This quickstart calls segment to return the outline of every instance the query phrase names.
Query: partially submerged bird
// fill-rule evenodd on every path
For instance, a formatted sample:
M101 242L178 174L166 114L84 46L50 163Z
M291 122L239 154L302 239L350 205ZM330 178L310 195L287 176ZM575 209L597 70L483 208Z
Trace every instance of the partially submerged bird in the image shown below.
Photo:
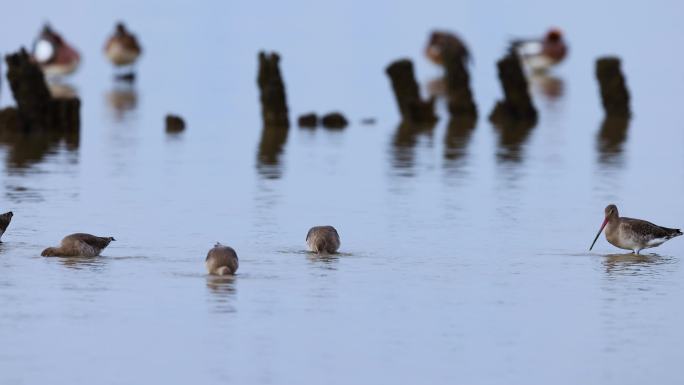
M425 54L429 60L438 65L445 65L447 54L454 54L465 63L469 58L469 52L464 42L453 33L442 31L433 31L430 36L428 43L425 49Z
M135 35L128 31L123 23L119 21L116 25L114 34L108 39L105 45L104 50L107 57L115 66L119 67L133 64L139 57L142 51L142 50Z
M340 239L338 233L334 227L330 226L317 226L312 228L307 232L306 241L311 251L317 253L327 253L331 254L336 252L340 245Z
M80 54L62 38L62 36L55 31L47 24L43 28L33 47L33 57L47 76L59 76L71 74L77 69L80 62Z
M510 49L515 52L530 69L535 72L544 72L562 61L567 54L568 48L563 38L563 35L560 29L552 28L546 34L543 38L535 39L521 39L512 41Z
M10 211L0 215L0 244L2 236L6 230L10 223L13 216L13 212Z
M659 226L647 221L619 216L618 208L612 203L605 208L605 218L590 248L590 251L605 227L606 238L609 243L619 248L632 251L637 254L644 249L656 247L668 240L683 234L680 230Z
M213 248L209 250L205 262L208 273L212 275L234 275L239 266L238 257L234 249L217 242Z
M43 256L56 256L67 257L76 256L91 257L98 256L102 250L108 246L110 242L116 240L112 237L101 237L83 233L74 233L63 238L59 247L48 247L40 254Z

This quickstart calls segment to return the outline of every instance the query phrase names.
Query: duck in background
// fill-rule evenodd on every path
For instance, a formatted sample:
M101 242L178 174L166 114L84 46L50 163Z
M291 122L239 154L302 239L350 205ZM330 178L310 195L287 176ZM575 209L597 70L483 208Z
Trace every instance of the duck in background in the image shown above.
M561 30L557 28L551 28L542 38L530 39L521 39L513 40L510 45L510 49L518 55L526 66L533 72L545 72L562 61L566 56L568 51L568 47L564 40Z
M74 72L78 67L80 63L80 56L77 50L65 41L60 34L55 31L47 24L45 24L40 34L34 43L32 56L42 69L46 76L53 77L58 77L68 75Z
M135 35L128 31L123 23L119 21L116 25L114 34L107 40L104 49L105 54L110 61L115 67L124 69L124 72L116 75L116 79L133 81L135 77L134 72L131 66L134 64L142 53L142 49ZM129 70L126 70L127 66Z
M466 45L459 37L452 33L444 31L433 31L430 36L428 43L425 49L425 55L429 60L438 65L444 65L445 59L444 54L449 50L451 50L465 62L469 59L470 55Z

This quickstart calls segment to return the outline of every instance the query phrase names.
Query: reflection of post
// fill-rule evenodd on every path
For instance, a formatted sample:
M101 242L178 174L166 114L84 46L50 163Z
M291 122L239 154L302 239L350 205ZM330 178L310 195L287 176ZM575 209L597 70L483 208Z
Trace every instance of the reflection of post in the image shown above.
M258 161L257 168L264 177L272 179L276 179L281 176L280 163L280 158L285 143L287 139L288 127L270 126L264 126L262 130L262 134L259 145L257 160Z
M6 61L8 65L7 77L15 99L17 103L18 113L21 125L28 129L48 129L69 130L78 129L80 125L79 109L80 111L80 100L76 98L52 98L43 74L39 67L33 63L25 50L21 48L19 52L7 56Z
M467 55L462 54L457 50L447 48L444 53L445 63L444 62L445 72L445 77L449 102L448 104L450 113L453 118L466 117L473 118L477 118L477 110L470 87L470 77L466 66L467 62Z
M404 122L411 123L433 123L437 121L437 117L434 111L434 97L424 102L420 97L419 89L414 74L413 65L411 61L407 59L401 59L392 63L386 68L386 72L390 78L395 96Z
M602 102L605 112L607 116L616 116L629 117L631 113L629 105L630 96L626 84L625 78L622 73L620 59L616 57L603 57L596 60L596 75L599 82Z
M497 102L489 117L493 123L505 125L508 122L526 122L531 126L536 125L537 115L537 111L533 104L529 93L527 81L522 69L518 56L510 52L509 54L497 62L498 72L504 94L504 99Z
M476 123L476 119L474 118L470 118L450 119L444 141L445 146L444 155L445 159L452 161L456 161L462 158L466 153L466 148Z
M262 116L264 125L271 126L289 127L288 109L287 105L285 88L279 67L280 56L276 53L267 54L260 51L259 56L258 84L260 91L260 99L262 107Z
M600 154L599 160L603 163L613 163L618 160L622 152L622 147L626 139L629 125L629 117L611 116L606 116L601 126L601 129L598 136L598 147Z

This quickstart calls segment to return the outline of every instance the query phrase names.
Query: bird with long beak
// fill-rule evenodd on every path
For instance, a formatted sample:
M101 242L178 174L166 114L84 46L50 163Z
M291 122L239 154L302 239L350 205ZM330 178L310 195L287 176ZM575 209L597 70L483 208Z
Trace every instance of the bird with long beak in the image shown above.
M561 62L567 54L568 48L563 38L563 35L560 29L552 28L546 34L543 38L529 39L518 39L511 42L510 49L518 55L526 66L530 68L533 72L544 72Z
M32 56L47 76L61 76L71 74L78 68L80 61L80 56L78 52L62 38L62 36L55 31L47 24L43 28L39 36L34 43Z
M106 42L104 50L107 57L116 67L120 67L134 64L141 54L142 53L142 49L135 35L128 30L122 22L116 24L114 33Z
M605 208L605 218L589 250L591 250L605 227L606 238L609 243L619 248L632 251L637 254L644 249L656 247L670 239L684 234L678 229L668 228L656 225L647 221L619 216L618 208L613 203Z

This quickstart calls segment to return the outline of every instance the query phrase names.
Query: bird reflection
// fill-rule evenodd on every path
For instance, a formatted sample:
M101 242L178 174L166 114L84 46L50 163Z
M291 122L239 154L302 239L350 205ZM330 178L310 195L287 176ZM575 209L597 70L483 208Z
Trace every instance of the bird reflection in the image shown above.
M499 133L499 137L497 157L499 162L513 162L517 163L522 161L523 157L523 147L536 123L533 121L516 121L510 120L494 124Z
M109 106L114 113L116 120L123 120L128 113L136 109L138 102L138 95L134 83L128 82L115 82L114 86L106 95L106 99Z
M99 271L103 269L106 263L107 259L100 256L94 257L57 257L60 263L64 266L71 269L80 270L84 270Z
M449 122L446 134L444 141L445 145L444 158L450 164L458 163L466 154L466 148L470 140L476 124L476 118L464 118L454 119L452 118Z
M654 266L669 263L669 258L660 256L656 254L642 254L626 253L624 254L612 254L606 255L602 263L605 268L606 273L610 274L629 275L650 274L651 276L654 272L650 268Z
M392 151L393 155L393 167L397 169L407 171L401 175L408 176L413 175L410 169L413 168L415 161L415 146L419 135L425 135L431 138L435 123L422 123L424 124L411 123L402 121L398 126L394 135Z
M545 73L535 73L530 74L529 80L533 87L533 89L543 95L546 100L550 102L554 102L560 99L563 95L565 90L564 86L564 82L561 78Z
M47 154L55 151L55 149L63 142L68 151L76 151L79 146L80 135L78 129L72 132L60 131L56 131L45 132L41 131L31 132L25 132L13 129L0 130L0 143L9 146L7 158L8 165L13 168L27 168L42 161Z
M328 254L326 253L322 254L310 252L307 252L307 259L312 263L316 264L320 264L322 268L329 270L337 270L337 263L339 260L339 254Z
M627 137L627 130L629 126L629 117L607 117L603 120L597 140L597 145L599 152L599 163L606 165L622 165L622 159L623 145Z
M207 277L207 287L212 295L210 301L215 307L215 311L221 313L228 313L235 312L234 308L231 304L231 302L236 293L235 280L235 276L214 276L212 275Z
M258 149L257 162L257 168L260 175L265 178L270 179L277 179L281 177L282 173L280 162L283 149L287 139L288 131L288 127L274 126L263 126L262 134Z

